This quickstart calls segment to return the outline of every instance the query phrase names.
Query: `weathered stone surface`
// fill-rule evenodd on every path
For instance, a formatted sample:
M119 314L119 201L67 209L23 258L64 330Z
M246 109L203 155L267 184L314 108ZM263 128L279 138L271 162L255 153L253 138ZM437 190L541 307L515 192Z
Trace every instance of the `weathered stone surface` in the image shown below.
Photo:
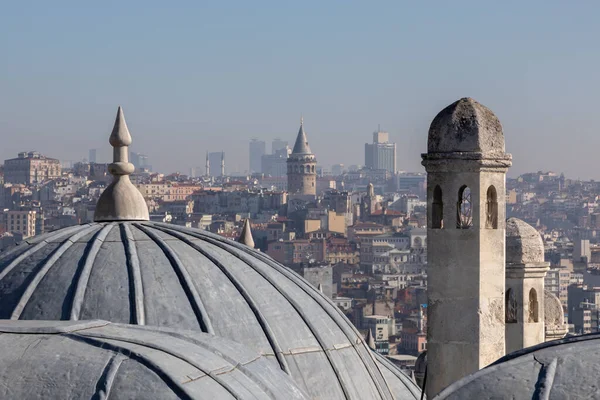
M488 367L453 383L433 399L461 400L468 399L488 400L497 399L587 399L598 398L598 376L600 376L600 365L598 361L600 354L600 334L591 334L543 343L509 354Z
M517 218L509 218L506 222L506 263L512 263L519 264L544 262L544 245L541 236L537 230L525 222Z
M544 290L544 313L545 335L545 340L549 341L563 338L568 332L568 327L565 323L564 316L564 311L560 299L548 290Z
M432 222L433 194L436 189L441 202L437 199L438 215L444 214L442 223L428 223L428 368L427 395L434 395L451 383L487 365L505 354L504 307L505 263L505 174L512 157L504 152L504 139L500 122L491 111L470 98L464 98L444 109L434 119L429 130L428 153L421 155L428 175L428 220Z
M491 110L470 98L462 98L444 109L435 117L430 126L428 140L428 153L469 152L477 152L487 154L504 154L505 148L503 131L500 122Z
M71 322L67 321L6 321L0 321L0 346L6 350L0 353L0 398L11 399L182 399L309 399L308 395L296 386L292 379L263 356L254 353L244 346L206 333L115 324L104 321Z
M114 322L205 331L235 341L249 347L286 372L313 398L342 399L418 399L409 387L403 392L397 391L405 382L386 383L381 368L359 333L331 301L304 279L269 257L244 245L207 232L174 225L144 222L96 223L67 228L28 240L10 251L0 254L0 318L28 320L79 320L102 319Z

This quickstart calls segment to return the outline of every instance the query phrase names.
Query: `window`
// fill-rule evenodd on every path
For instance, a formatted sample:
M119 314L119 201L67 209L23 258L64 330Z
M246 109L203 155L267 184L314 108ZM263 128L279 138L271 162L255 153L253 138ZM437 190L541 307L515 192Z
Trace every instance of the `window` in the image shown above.
M471 228L473 223L472 218L472 212L471 193L470 188L466 186L462 186L459 190L458 194L457 211L457 229L467 229Z
M433 194L432 211L432 229L443 229L443 210L442 191L439 185L435 186Z
M528 322L532 323L536 323L539 322L538 303L537 296L537 292L532 288L529 293L529 315Z
M498 229L498 209L497 194L496 190L494 186L490 186L487 191L486 214L486 229Z
M517 323L517 304L516 297L513 290L509 288L506 292L505 299L505 323Z

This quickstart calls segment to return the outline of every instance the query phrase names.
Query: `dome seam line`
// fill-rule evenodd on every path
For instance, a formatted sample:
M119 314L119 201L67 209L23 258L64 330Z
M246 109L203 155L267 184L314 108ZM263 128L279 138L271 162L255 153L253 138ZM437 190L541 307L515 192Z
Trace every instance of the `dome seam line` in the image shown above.
M115 224L104 225L104 227L96 233L92 246L85 256L86 258L82 269L75 283L76 284L71 306L70 320L79 320L79 318L84 300L87 287L93 266L98 253L107 236L113 228Z
M97 226L88 226L88 227L78 232L66 240L55 250L53 252L50 257L45 259L43 266L35 274L32 280L28 283L26 288L14 308L10 318L12 320L18 320L39 284L41 282L52 267L60 258L77 240L95 230Z
M112 357L108 361L100 377L97 382L96 387L96 392L92 399L109 399L111 390L114 383L115 378L121 365L123 361L127 359L125 355L118 353L114 353Z
M311 331L321 347L332 368L334 373L336 376L340 387L345 397L348 399L352 398L347 391L341 373L331 357L330 352L324 344L324 340L301 309L301 308L297 302L287 295L278 285L274 284L270 277L265 274L240 256L229 251L221 244L208 238L199 238L199 239L216 246L239 259L260 275L272 285L292 306Z
M127 257L127 266L130 283L130 289L133 293L129 296L133 298L135 315L134 318L134 323L138 325L145 325L145 302L142 277L141 276L141 271L137 249L129 224L125 223L120 224L121 230L121 235L123 239L123 244Z
M148 226L142 225L138 223L134 223L133 225L149 236L151 240L155 242L167 257L181 284L199 323L202 330L211 334L215 334L212 324L199 294L187 270L179 258L168 244L159 236L150 230Z
M208 254L198 246L182 235L178 233L174 233L160 227L155 227L155 228L181 240L208 259L223 273L240 293L253 313L264 333L271 347L274 352L282 370L291 375L286 359L281 355L283 352L269 324L253 299L240 281L234 276L217 260L212 256Z
M103 349L107 349L123 355L128 358L141 364L152 371L163 380L163 382L181 398L184 399L193 400L193 398L183 386L179 382L176 378L172 376L149 358L137 352L100 339L95 335L67 334L62 335L74 341L82 342L95 347ZM112 340L119 341L123 341L119 338L112 338Z

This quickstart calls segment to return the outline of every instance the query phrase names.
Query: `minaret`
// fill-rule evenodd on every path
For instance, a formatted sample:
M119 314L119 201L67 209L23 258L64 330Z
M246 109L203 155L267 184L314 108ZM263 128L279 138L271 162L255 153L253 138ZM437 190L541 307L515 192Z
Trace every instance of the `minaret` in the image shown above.
M210 165L209 154L207 150L206 155L205 172L206 170L205 175L208 177L210 177Z
M221 162L221 176L224 177L225 175L225 155L224 151L222 151Z
M316 196L316 159L313 153L311 152L303 125L303 119L302 117L300 127L293 150L287 161L288 194L293 195Z
M135 168L128 160L128 147L132 144L132 139L127 127L121 106L119 107L113 129L109 139L109 142L113 148L113 162L108 167L109 172L114 176L113 182L104 190L97 203L94 218L94 222L115 221L142 220L149 220L149 215L146 203L142 195L135 186L131 183L129 175L134 172Z
M544 244L538 231L530 225L517 218L509 218L506 223L506 278L505 311L506 352L508 353L544 342L545 338L544 313L545 309L544 280L546 274L549 269L549 263L544 261Z
M501 124L492 111L470 98L464 98L443 109L433 120L428 133L428 153L421 155L427 172L428 246L428 327L427 331L428 351L427 396L431 398L453 382L490 364L505 354L504 294L505 284L505 178L513 157L505 152L504 137Z

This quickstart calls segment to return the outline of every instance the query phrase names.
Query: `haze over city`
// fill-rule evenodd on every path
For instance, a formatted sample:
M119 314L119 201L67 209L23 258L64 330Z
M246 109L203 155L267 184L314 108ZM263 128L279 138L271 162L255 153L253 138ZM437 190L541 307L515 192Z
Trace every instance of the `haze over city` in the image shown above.
M375 400L566 399L600 399L598 356L600 337L600 174L596 168L598 137L600 3L589 1L474 2L340 1L275 2L23 1L2 3L0 19L0 349L0 399Z
M478 2L425 3L405 2L238 2L224 3L104 2L94 5L66 0L62 2L5 2L0 17L0 45L3 61L0 65L0 133L4 139L0 157L7 160L20 151L38 150L62 160L81 161L89 148L99 148L99 159L109 162L106 134L117 105L124 106L134 138L132 149L149 155L155 170L188 172L189 168L203 165L205 151L226 151L229 171L248 170L248 139L254 137L270 142L275 136L293 142L301 114L320 165L362 163L364 144L378 125L390 133L390 139L398 144L398 169L421 172L420 154L426 150L426 132L433 117L440 109L460 97L471 96L494 110L502 122L507 139L506 149L515 157L509 177L528 171L555 170L574 178L600 178L594 163L599 137L600 115L597 111L599 55L597 49L599 3L590 1L582 2L541 1L500 3Z

